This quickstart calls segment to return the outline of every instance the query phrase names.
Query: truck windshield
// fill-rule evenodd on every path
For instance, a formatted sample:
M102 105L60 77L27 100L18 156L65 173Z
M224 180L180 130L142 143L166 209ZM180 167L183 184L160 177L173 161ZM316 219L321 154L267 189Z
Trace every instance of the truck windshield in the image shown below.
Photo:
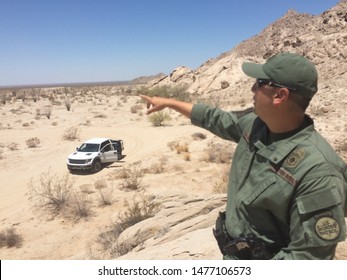
M83 143L78 149L79 152L98 152L99 148L99 144L85 143Z

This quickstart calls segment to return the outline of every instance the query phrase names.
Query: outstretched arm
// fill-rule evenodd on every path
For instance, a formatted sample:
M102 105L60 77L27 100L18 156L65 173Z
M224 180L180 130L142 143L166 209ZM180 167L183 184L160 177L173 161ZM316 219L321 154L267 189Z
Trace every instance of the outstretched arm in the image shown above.
M148 107L147 114L149 114L162 110L165 108L169 108L174 110L189 118L191 118L191 114L193 106L193 104L168 98L156 97L151 97L144 95L140 95L141 98L147 102L147 109Z

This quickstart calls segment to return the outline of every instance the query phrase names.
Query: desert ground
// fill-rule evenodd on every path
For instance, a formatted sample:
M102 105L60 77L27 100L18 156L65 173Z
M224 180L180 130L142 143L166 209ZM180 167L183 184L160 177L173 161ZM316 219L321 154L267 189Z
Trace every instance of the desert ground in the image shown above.
M189 120L172 111L164 111L170 118L161 126L153 126L146 114L146 107L132 89L128 91L118 87L89 87L66 90L62 88L39 89L37 96L34 89L18 90L15 94L8 92L0 106L1 120L0 160L1 176L0 232L3 243L7 233L12 236L13 245L0 247L0 259L127 259L221 259L220 254L212 234L212 228L218 212L224 209L226 196L222 189L235 145L225 143L209 133L191 125ZM124 140L124 158L120 161L104 167L100 172L93 174L87 172L69 173L66 166L67 156L85 140L94 137L107 137ZM65 175L71 183L71 193L75 198L65 210L52 213L43 206L32 187L41 188L40 180L51 179L53 185ZM149 214L149 217L122 232L118 239L113 235L121 219L126 217L137 204L139 215ZM347 259L346 244L340 243L337 259ZM133 186L129 188L129 177L123 175L127 171L138 176ZM66 133L75 128L76 136L66 140ZM209 152L212 148L216 153L212 156ZM33 145L28 144L31 138Z
M72 109L68 111L65 104L65 94L53 89L41 89L38 100L34 101L29 95L25 96L7 97L6 104L0 105L1 117L1 183L0 230L3 234L11 228L20 240L16 246L0 248L0 259L87 259L117 257L106 250L100 250L97 242L98 236L112 226L117 219L117 215L122 211L126 200L133 201L134 197L142 195L165 196L184 194L209 197L212 192L212 181L218 172L217 164L207 163L199 158L199 153L194 154L194 149L198 149L191 135L201 130L190 125L190 121L170 111L171 120L164 126L154 127L145 114L146 109L144 104L139 103L140 97L123 94L112 94L112 88L81 91L68 98ZM40 186L39 178L62 177L68 174L73 182L73 191L85 196L91 213L84 217L70 218L63 214L53 215L45 213L32 201L29 183ZM107 137L124 140L124 159L108 166L96 174L81 172L77 174L69 174L66 165L67 156L85 140L94 137ZM122 188L122 180L115 175L134 165L141 170L149 169L135 190L129 191ZM100 205L96 183L101 181L113 192L109 196L112 201L108 206ZM171 150L167 143L184 140L185 145L191 145L185 156ZM63 140L64 132L72 127L77 129L77 138L73 140ZM29 147L26 143L28 139L39 139L39 143ZM190 179L190 172L199 174L196 179ZM160 174L165 167L166 175ZM195 167L195 161L200 162L199 166Z

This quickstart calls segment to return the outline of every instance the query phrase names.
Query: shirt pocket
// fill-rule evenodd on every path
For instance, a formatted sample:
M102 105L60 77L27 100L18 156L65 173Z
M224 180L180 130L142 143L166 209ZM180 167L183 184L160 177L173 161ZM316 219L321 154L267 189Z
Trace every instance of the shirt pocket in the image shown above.
M296 200L299 217L302 228L308 242L313 246L317 246L334 244L345 239L346 229L342 206L342 199L336 187L331 188L308 195L296 198Z
M249 194L244 198L244 202L246 205L250 205L256 203L256 201L268 188L276 183L276 177L273 175L270 176L263 180L263 181L253 188L251 194L247 193Z

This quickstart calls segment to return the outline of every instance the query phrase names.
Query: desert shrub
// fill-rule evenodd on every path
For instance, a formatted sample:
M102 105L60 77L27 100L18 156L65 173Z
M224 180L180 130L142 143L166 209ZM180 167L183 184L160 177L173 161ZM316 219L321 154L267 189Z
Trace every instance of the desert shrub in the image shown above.
M123 188L127 190L138 190L140 186L142 179L144 175L144 171L142 168L140 163L135 163L127 167L123 167L122 174L123 178L122 187Z
M26 144L28 148L33 148L37 147L40 143L40 139L37 137L32 137L26 140Z
M140 104L137 104L133 105L130 109L131 113L135 113L134 114L138 113L139 110L142 110L142 106Z
M91 184L84 184L79 186L81 192L86 194L90 194L94 193L94 190L92 189L93 185Z
M123 230L120 227L117 223L116 223L111 226L111 229L104 232L99 233L99 234L96 241L97 243L101 244L103 251L109 252L109 255L113 257L123 255L130 251L133 248L127 248L124 250L123 246L118 246L118 239Z
M68 128L64 131L62 139L65 140L71 141L79 139L79 135L80 131L77 127L73 127L73 126Z
M42 109L43 115L44 115L48 118L46 119L50 119L52 112L52 107L50 106L47 106L43 107L43 111Z
M36 111L35 118L37 120L39 120L40 119L41 111L39 108L36 108L35 113Z
M0 232L0 248L5 247L17 247L17 248L21 247L22 243L23 240L21 235L17 234L15 229L14 228L10 228Z
M69 98L67 97L69 96L65 96L64 103L67 110L68 111L72 110L71 109L71 103Z
M94 185L96 190L98 190L100 197L100 201L99 205L104 206L112 205L114 199L113 196L113 191L114 191L113 187L108 187L107 181L104 179L100 179L96 181Z
M190 161L191 157L191 156L190 152L183 152L182 155L183 155L183 159L186 161Z
M189 151L189 147L187 143L183 141L171 141L173 142L169 142L167 145L170 149L172 151L176 151L177 154L188 153Z
M156 87L152 89L144 88L142 88L138 91L142 94L144 94L150 96L156 96L168 98L173 98L178 100L187 102L191 101L190 95L187 91L187 86L181 85L177 85L179 86L168 87L170 86L162 86Z
M212 192L221 194L223 193L227 193L228 182L229 176L229 171L228 167L224 167L220 173L220 175L216 182L214 183Z
M38 180L31 179L28 185L29 189L29 199L33 202L35 210L45 215L50 215L54 217L62 213L67 207L71 197L71 190L73 186L74 181L67 172L65 175L60 176L57 174L51 174L50 170L41 174Z
M170 115L167 112L161 111L154 113L148 116L148 120L150 121L152 125L156 127L161 126L163 126L166 121L170 121L171 119Z
M82 193L75 193L70 197L68 199L66 205L66 207L63 214L67 217L74 221L78 221L83 218L83 219L87 219L92 213L91 207L91 203L88 198L86 194Z
M29 127L31 125L27 122L25 122L21 125L24 127Z
M154 197L146 195L144 193L140 193L142 194L136 195L132 198L131 202L125 200L124 205L127 208L117 216L117 221L112 224L110 230L103 232L98 235L97 242L102 245L104 251L107 251L111 257L118 257L124 255L135 248L139 244L145 240L148 235L146 232L142 232L141 233L139 229L132 240L123 240L121 243L118 239L123 231L139 222L154 216L158 212L160 208L160 203L154 201Z
M107 118L107 115L103 113L96 113L94 116L94 118Z
M189 151L189 147L187 143L185 142L180 142L176 145L175 149L177 153L177 154L188 153Z
M5 92L0 91L0 99L2 104L5 105L6 105L6 97L7 93Z
M204 134L200 132L197 132L192 134L192 138L195 140L202 140L206 139L206 134Z
M208 162L219 163L229 163L232 157L233 153L228 144L224 145L219 143L213 143L207 147L205 157L204 155L204 160Z
M162 156L157 163L153 163L150 167L145 169L144 172L144 173L155 174L160 174L164 172L166 163L167 163L167 158L163 156Z
M18 150L18 143L13 142L9 144L8 143L7 148L12 151Z
M219 108L221 105L221 97L218 95L212 95L207 98L198 98L196 101L197 103L201 103L212 106L213 107Z
M159 211L160 207L160 203L154 201L155 196L149 196L143 193L135 195L130 202L127 200L124 201L124 207L127 209L123 212L120 212L118 216L118 222L122 230L124 230L134 225L139 222L152 217Z

